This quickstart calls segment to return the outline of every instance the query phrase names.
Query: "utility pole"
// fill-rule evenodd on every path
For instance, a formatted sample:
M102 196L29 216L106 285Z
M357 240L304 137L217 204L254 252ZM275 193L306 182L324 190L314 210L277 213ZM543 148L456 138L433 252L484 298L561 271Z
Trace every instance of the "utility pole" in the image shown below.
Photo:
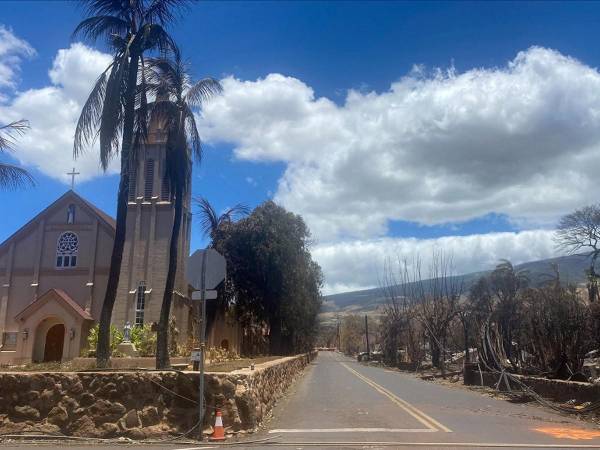
M337 350L340 351L340 323L338 318L337 325Z
M206 326L207 324L206 301L217 298L217 291L213 289L226 278L226 261L222 255L213 249L208 248L202 251L198 250L189 259L196 272L198 264L200 265L200 279L193 279L193 285L195 290L192 293L192 300L196 301L200 301L199 309L200 317L200 322L198 328L198 345L192 353L192 359L194 362L194 370L199 370L199 399L198 403L199 409L199 430L200 440L203 440L202 429L205 416L204 391L204 378L206 351ZM207 264L211 265L210 273L207 273Z
M365 315L365 327L366 341L367 357L369 361L370 359L370 348L369 343L368 324L368 317L369 316Z
M202 256L201 270L200 309L200 323L198 329L198 337L199 347L195 348L195 350L200 352L200 360L194 362L193 370L199 370L199 399L198 403L199 407L199 438L202 442L203 436L204 406L204 370L205 348L206 322L206 269L207 251L205 250Z

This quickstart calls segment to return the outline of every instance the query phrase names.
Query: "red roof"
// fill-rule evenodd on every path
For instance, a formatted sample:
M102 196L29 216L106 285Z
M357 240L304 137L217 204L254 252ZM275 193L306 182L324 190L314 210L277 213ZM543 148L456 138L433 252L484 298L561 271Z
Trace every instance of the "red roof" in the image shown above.
M52 293L55 293L59 299L63 302L78 315L85 320L94 320L88 312L87 312L64 291L60 289L56 289L52 288L43 294L14 317L18 320L32 313L45 304Z

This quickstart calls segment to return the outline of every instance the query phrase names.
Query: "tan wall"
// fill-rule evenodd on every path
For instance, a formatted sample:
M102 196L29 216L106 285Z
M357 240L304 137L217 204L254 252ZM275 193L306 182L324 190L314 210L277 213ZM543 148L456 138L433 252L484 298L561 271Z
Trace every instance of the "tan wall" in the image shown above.
M88 309L93 318L98 319L105 292L114 232L74 195L67 194L62 200L53 205L40 217L20 231L0 248L0 334L5 331L17 332L22 324L16 323L15 316L38 297L53 288L63 290L84 309ZM56 268L56 247L58 238L63 231L72 231L77 234L79 241L76 268ZM16 354L0 352L0 363L10 356L23 361L31 358L33 344L21 348ZM76 204L75 221L72 225L67 223L67 208L69 204ZM13 248L12 265L9 257L11 244ZM77 356L79 349L73 351L72 356ZM75 346L79 348L79 338Z
M241 330L239 324L231 317L220 314L215 318L214 323L207 335L208 347L222 347L223 340L227 340L230 350L234 351L239 354L241 349Z
M20 239L17 244L17 250L14 255L13 266L14 270L25 269L29 271L33 267L34 259L36 252L37 230L35 232Z
M59 300L55 298L46 303L19 322L17 345L16 353L13 357L13 363L39 362L43 360L47 332L53 325L62 324L66 328L63 340L63 346L62 361L69 360L79 356L81 341L88 328L83 326L85 321L71 311ZM47 294L56 297L54 293ZM25 332L28 333L25 339Z
M116 303L114 308L112 321L118 328L122 328L126 322L135 323L136 291L141 280L146 282L144 323L158 322L162 303L168 267L169 246L173 222L173 204L160 198L163 171L164 145L146 145L143 159L138 160L137 179L137 192L135 200L128 203L127 232ZM184 229L180 241L178 271L176 278L175 290L181 293L187 294L187 284L185 280L185 263L189 254L189 242L185 237ZM172 313L176 318L182 343L187 340L188 332L189 300L185 301L175 296ZM155 160L152 199L144 199L144 170L146 157Z

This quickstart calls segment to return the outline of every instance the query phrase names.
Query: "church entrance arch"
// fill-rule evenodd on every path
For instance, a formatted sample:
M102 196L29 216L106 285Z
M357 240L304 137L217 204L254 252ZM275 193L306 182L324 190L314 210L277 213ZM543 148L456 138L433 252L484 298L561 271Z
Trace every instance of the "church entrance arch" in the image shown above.
M61 361L63 356L66 327L64 323L60 318L54 317L49 317L42 320L37 327L35 334L32 359L35 362L44 362Z
M56 324L51 327L46 334L46 337L44 351L44 357L43 362L62 361L65 330L64 324Z

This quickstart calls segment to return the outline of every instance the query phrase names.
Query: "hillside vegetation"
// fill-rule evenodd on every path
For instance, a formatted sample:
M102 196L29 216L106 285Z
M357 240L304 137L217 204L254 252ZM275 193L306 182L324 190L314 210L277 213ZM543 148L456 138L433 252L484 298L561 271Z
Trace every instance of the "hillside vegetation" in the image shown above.
M570 255L553 258L528 262L515 266L515 269L527 271L532 286L540 286L553 275L553 266L557 265L561 275L561 283L580 285L585 284L586 278L586 270L589 265L589 258L585 255ZM322 308L321 319L327 321L334 318L338 314L352 313L377 314L377 309L385 303L385 296L381 289L377 288L348 292L325 296ZM466 292L481 276L491 273L492 269L488 270L461 275L452 278L462 281Z

